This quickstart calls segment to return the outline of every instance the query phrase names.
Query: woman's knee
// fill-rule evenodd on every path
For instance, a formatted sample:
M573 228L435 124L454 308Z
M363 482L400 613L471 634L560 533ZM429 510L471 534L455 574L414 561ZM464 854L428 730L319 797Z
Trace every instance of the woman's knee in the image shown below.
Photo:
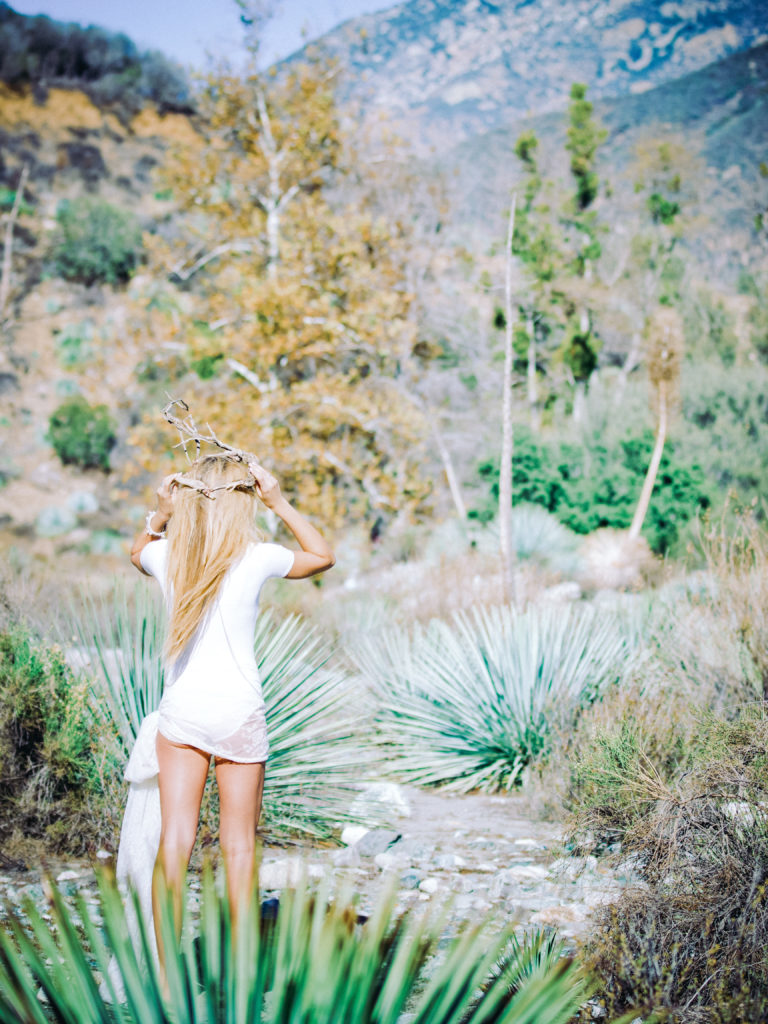
M236 831L230 832L226 830L222 830L219 837L222 854L226 860L247 860L253 858L255 851L255 834L251 832Z
M188 863L196 839L196 829L180 827L170 827L161 831L159 847L159 852L163 862L167 866L175 866L179 863Z

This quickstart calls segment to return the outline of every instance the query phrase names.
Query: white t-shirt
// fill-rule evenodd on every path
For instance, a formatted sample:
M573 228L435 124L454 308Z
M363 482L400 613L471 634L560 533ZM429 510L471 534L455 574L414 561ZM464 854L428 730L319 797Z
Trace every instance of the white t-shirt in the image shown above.
M171 742L189 745L226 759L248 763L266 760L268 749L264 703L254 651L254 636L261 588L268 578L286 576L294 564L294 553L275 543L254 543L249 545L241 559L226 573L212 607L179 658L166 669L165 691L160 705L159 731ZM142 567L159 581L168 602L166 570L168 542L163 539L148 543L140 554Z

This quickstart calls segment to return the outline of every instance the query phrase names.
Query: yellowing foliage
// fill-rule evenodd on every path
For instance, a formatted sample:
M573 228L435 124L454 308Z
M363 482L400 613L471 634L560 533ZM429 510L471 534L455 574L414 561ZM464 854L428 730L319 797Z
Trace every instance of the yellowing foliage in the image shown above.
M133 118L130 124L130 130L136 136L142 138L161 138L170 143L192 146L198 146L202 143L200 137L194 129L188 117L181 114L169 113L162 115L153 107L148 105L143 108L140 113Z
M24 126L40 132L56 135L64 128L84 128L98 130L109 124L110 128L124 134L117 119L100 111L85 94L77 90L50 89L45 104L41 105L36 104L30 91L20 93L0 84L0 121L10 127L17 128Z
M333 99L333 68L313 64L277 81L221 75L210 78L203 104L206 117L206 138L196 145L179 145L165 168L165 185L171 189L178 209L173 231L146 238L156 290L144 310L142 331L154 353L167 346L183 351L188 365L198 372L173 385L191 405L197 421L210 421L220 436L258 453L306 508L333 523L366 517L385 520L424 501L431 487L421 476L423 424L403 382L416 340L410 311L413 297L406 288L403 229L370 211L362 190L356 203L343 207L333 190L341 179L346 150ZM157 431L144 429L135 434L147 465L156 463Z

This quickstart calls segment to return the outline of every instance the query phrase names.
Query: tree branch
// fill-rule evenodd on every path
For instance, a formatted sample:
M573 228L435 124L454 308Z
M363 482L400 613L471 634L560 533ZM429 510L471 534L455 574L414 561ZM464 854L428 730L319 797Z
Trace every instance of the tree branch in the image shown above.
M2 269L2 274L0 278L0 317L2 317L10 293L12 262L13 236L15 224L18 217L24 190L29 172L29 164L23 164L12 207L7 219L4 242Z

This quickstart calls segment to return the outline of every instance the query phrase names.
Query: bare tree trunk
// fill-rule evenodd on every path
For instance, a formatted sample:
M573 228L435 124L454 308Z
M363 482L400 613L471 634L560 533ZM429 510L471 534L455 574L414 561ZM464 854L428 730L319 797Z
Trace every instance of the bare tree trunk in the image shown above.
M29 167L26 163L22 168L12 207L7 219L6 226L3 251L2 272L0 276L0 318L3 318L11 287L13 240L15 223L18 217L23 194L29 171Z
M538 381L536 373L536 351L535 324L530 310L526 322L526 328L529 340L527 358L527 388L531 430L537 434L540 429L540 413L538 399Z
M664 447L668 422L667 395L666 382L662 380L659 384L658 398L659 402L659 416L655 444L640 496L629 531L629 537L634 540L639 537L650 502L652 492L659 469Z
M624 363L621 367L617 376L613 399L614 406L620 405L622 401L630 373L639 365L642 348L642 337L640 331L635 331L632 336L631 346Z
M512 276L513 265L512 248L516 207L516 195L513 195L509 218L506 249L505 304L506 330L505 335L505 354L503 374L502 415L502 437L499 488L499 506L500 552L502 564L502 578L505 601L516 601L512 563L511 538L513 428L512 417L512 396L511 389L514 352L513 347L514 326L513 321Z
M450 492L458 515L461 520L466 519L466 508L450 454L435 419L431 417L431 428L443 465Z

